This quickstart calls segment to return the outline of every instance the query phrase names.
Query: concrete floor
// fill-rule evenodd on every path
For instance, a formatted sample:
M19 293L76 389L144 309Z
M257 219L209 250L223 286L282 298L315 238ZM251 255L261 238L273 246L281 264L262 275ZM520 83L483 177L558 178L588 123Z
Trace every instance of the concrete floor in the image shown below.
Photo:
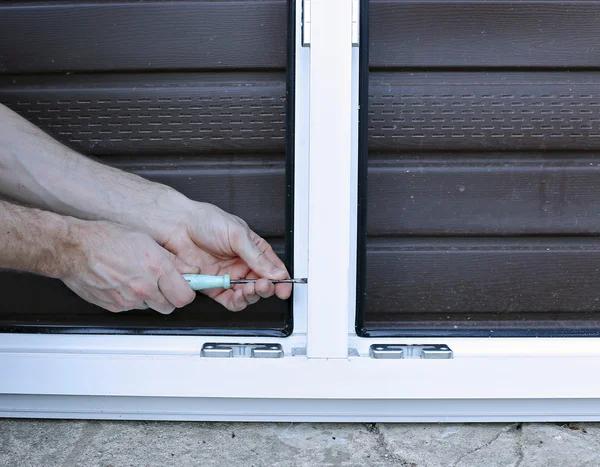
M600 424L453 424L397 425L389 424L231 423L72 421L0 420L0 466L20 467L35 466L51 467L56 466L114 467L129 466L217 466L221 467L240 466L401 466L405 467L468 466L572 467L600 465Z

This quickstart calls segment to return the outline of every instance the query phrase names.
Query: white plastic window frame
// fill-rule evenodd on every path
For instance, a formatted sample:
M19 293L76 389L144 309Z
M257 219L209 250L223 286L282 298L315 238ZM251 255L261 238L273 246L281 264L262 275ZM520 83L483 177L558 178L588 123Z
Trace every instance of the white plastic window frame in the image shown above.
M295 332L289 338L247 339L243 342L279 342L284 347L284 359L216 359L199 357L204 342L232 341L232 337L52 335L0 334L0 417L14 417L206 420L355 421L411 421L600 420L600 338L520 338L370 339L358 337L354 331L355 310L358 83L358 48L351 48L351 0L312 0L310 49L301 47L301 1L297 1L295 189L295 231L294 248L296 275L309 277L309 285L296 288L294 303ZM377 360L369 357L369 346L374 343L442 343L454 349L453 360ZM306 348L305 355L292 356L292 348Z

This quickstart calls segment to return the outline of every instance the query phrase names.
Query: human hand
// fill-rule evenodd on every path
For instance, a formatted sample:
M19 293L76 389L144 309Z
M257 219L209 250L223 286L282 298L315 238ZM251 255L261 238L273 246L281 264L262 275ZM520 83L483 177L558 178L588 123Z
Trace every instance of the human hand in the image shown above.
M283 299L290 297L291 284L274 285L266 279L285 279L288 273L267 242L249 229L245 222L209 204L193 202L172 188L114 168L85 157L59 143L5 106L0 105L0 137L8 151L0 151L0 191L12 199L59 214L94 221L110 221L145 233L184 262L198 267L203 274L230 274L231 278L262 278L254 284L234 286L235 290L210 290L205 293L231 310L241 310L261 297L268 297L274 294ZM98 223L97 232L88 232L90 239L79 239L79 259L64 280L77 293L91 301L114 310L143 306L146 301L165 312L192 299L191 291L183 293L182 280L174 278L176 267L166 266L176 260L149 243L149 238L127 231L120 239L114 227ZM168 291L164 289L163 283L174 288ZM150 251L152 256L142 257Z
M197 273L198 269L190 266L156 243L150 236L113 223L105 222L88 222L71 219L68 239L60 255L69 260L59 277L68 287L85 300L113 312L150 308L164 314L169 314L176 308L182 307L194 300L195 294L183 278L181 273Z
M289 275L282 261L277 257L269 243L253 232L243 220L222 210L212 204L193 202L186 198L177 198L180 204L171 212L184 212L175 223L162 225L154 230L155 239L186 264L197 266L201 274L218 275L229 274L232 279L259 279L254 283L235 285L230 290L212 289L201 291L231 311L240 311L261 299L275 295L281 299L290 298L292 288L290 284L273 284L268 279L287 279Z

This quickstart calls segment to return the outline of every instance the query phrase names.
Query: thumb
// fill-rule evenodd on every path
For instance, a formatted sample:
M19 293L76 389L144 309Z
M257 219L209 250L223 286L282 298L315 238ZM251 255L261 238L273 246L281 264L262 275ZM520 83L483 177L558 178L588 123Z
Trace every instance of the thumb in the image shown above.
M255 234L255 239L252 238L249 230L240 228L236 236L236 241L232 243L233 252L245 261L250 268L260 276L266 278L275 280L280 279L286 279L288 276L287 270L272 260L276 256L268 242Z
M177 270L182 274L196 274L200 273L200 267L191 265L187 263L182 260L177 256L167 251L169 257Z

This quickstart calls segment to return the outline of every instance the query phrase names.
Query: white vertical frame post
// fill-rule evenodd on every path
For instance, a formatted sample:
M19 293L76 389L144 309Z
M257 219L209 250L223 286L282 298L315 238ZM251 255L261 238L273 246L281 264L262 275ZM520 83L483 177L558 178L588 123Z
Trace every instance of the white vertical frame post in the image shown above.
M302 32L303 2L299 0L295 2L296 11L295 66L295 91L294 146L294 242L293 250L294 258L294 277L308 277L308 207L309 153L309 68L310 49L302 46ZM294 335L306 335L307 329L307 286L295 286L293 297Z
M311 0L310 83L309 113L310 117L309 155L308 314L307 354L308 358L348 358L348 320L349 308L355 306L351 298L355 285L354 268L350 263L351 249L356 247L351 243L355 204L352 198L351 178L352 120L356 113L352 112L352 0Z
M359 0L352 0L354 5L353 10L353 33L352 64L352 135L351 142L352 146L350 159L351 211L350 223L351 227L350 246L351 244L350 255L351 287L349 297L350 303L353 305L348 307L348 329L349 339L352 339L356 334L356 319L357 285L356 283L357 273L358 212L358 180L359 170L358 166L359 150L359 95L360 75L359 71L360 59L360 51L357 40L358 36L359 20L358 16ZM351 344L348 348L353 348Z

